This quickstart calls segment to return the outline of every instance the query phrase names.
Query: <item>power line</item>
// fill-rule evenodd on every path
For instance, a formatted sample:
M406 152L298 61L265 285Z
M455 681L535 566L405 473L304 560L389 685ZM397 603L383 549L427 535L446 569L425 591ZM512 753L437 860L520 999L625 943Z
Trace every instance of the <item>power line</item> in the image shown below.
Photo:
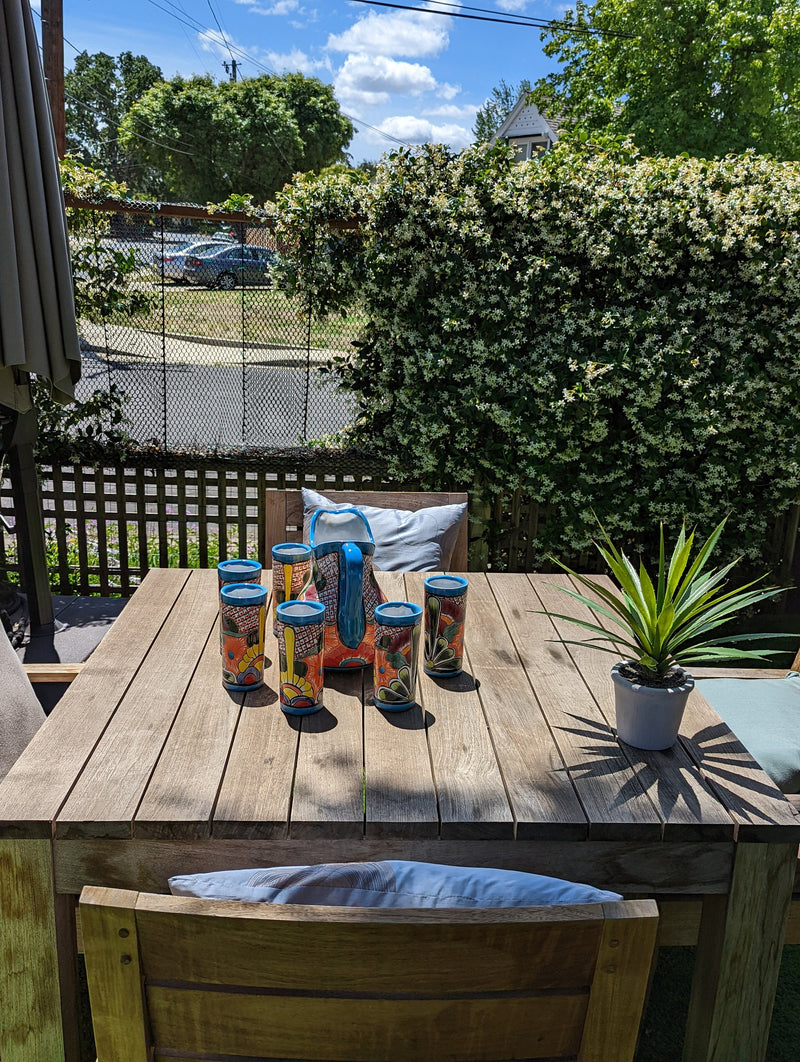
M223 42L228 51L231 59L233 70L232 80L236 82L236 62L225 34L212 4L211 0L207 0L208 6L210 10L218 29ZM228 68L227 64L224 64L227 72Z
M80 100L65 91L65 97L69 98L73 103L93 111L104 118L103 112L88 102ZM117 102L111 96L94 88L95 95L111 106L116 106ZM77 54L81 54L86 49L80 49L66 37L62 37L63 41ZM154 126L138 115L137 120L147 128L154 132L159 132ZM184 147L190 147L183 140L176 138L169 138L175 140L176 144L183 144ZM120 138L113 138L104 142L111 143L117 142ZM193 140L194 138L190 133L186 135L186 139ZM42 17L40 13L31 9L41 20ZM134 135L141 136L134 129ZM42 52L42 47L39 43L39 51ZM186 154L190 154L190 152L182 152ZM148 138L141 137L143 140ZM154 141L148 141L154 143Z
M551 30L555 28L565 29L576 35L599 35L635 39L635 35L618 31L606 31L596 27L582 27L576 24L563 21L535 19L529 16L505 16L498 13L486 15L480 14L467 14L464 9L477 12L490 10L459 5L459 10L453 9L452 4L444 10L411 6L386 0L352 0L358 3L410 12L465 19L514 26ZM428 0L432 3L447 4L449 0Z
M209 162L214 162L206 156L200 156L191 151L186 151L171 145L167 145L153 140L145 136L134 129L130 131L138 138L166 150L186 155L193 158L202 159ZM65 91L65 97L69 99L77 105L88 109L102 116L102 112L90 104L86 101L82 101ZM110 142L116 142L116 137L115 140Z

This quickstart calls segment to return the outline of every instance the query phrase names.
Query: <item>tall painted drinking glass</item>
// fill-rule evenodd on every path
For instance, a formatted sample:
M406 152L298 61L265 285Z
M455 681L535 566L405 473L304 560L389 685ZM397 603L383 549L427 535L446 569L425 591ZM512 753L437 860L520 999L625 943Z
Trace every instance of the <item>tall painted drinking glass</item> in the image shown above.
M245 558L231 558L220 562L217 566L219 588L222 589L223 585L233 583L261 583L262 566L259 561Z
M414 706L419 657L419 646L422 615L422 608L418 605L406 602L393 601L380 604L375 608L374 619L375 623L374 638L375 655L374 662L373 704L386 711L402 711Z
M311 583L313 575L313 556L311 548L306 544L290 542L276 545L272 548L273 594L273 632L277 637L277 607L282 603L292 600L302 600Z
M280 670L279 689L280 706L285 713L295 715L307 715L318 711L323 707L324 677L323 657L324 651L324 621L325 607L321 602L295 600L279 604L277 608L277 632Z
M440 677L454 677L462 672L464 627L465 623L468 583L465 577L454 575L439 575L426 578L424 582L425 618L424 671L430 675Z
M263 685L265 620L268 589L256 583L224 583L220 593L220 642L223 684L229 689L236 690L254 689Z

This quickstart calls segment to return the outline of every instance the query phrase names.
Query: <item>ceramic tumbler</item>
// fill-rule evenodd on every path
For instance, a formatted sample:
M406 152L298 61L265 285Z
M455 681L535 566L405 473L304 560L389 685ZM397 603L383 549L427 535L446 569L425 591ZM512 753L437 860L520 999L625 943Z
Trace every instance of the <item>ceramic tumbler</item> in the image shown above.
M419 659L419 646L422 617L422 607L412 603L392 601L380 604L375 609L375 643L373 703L384 711L403 711L415 705L415 690Z
M273 632L277 637L277 606L289 600L302 600L312 581L313 573L313 554L310 546L300 543L289 542L275 545L272 549L273 593Z
M440 677L453 677L461 673L462 668L464 627L466 610L468 582L465 577L454 575L439 575L426 578L424 582L425 614L424 671L430 675Z
M220 593L220 641L223 683L228 689L237 690L254 689L263 685L264 657L264 640L268 590L259 584L251 583L224 583Z
M219 585L220 591L225 584L232 583L261 583L262 567L259 561L242 558L232 558L220 562L217 567Z
M319 711L322 707L324 684L323 654L324 650L324 619L325 607L321 602L295 600L279 604L277 608L277 632L280 666L279 699L282 710L287 714L304 715Z

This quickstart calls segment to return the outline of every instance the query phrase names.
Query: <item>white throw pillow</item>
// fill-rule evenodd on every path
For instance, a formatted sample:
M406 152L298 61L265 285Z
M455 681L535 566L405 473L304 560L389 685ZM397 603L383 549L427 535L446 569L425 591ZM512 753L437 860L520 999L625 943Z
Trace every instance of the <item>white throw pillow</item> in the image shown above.
M466 519L467 502L427 507L415 511L385 508L360 504L354 506L332 502L328 497L308 488L302 488L304 516L304 541L308 544L311 515L320 508L340 510L347 508L356 508L364 514L369 524L375 543L373 562L376 569L384 571L435 571L448 570L462 520Z
M622 898L619 894L590 886L523 872L488 868L475 868L407 861L338 863L304 866L235 870L171 877L168 882L172 894L215 899L290 904L384 908L442 908L465 907L485 908L576 904L616 901Z
M19 658L11 645L4 628L0 624L0 674L2 681L0 688L0 780L4 777L24 750L45 719L44 711L36 696Z

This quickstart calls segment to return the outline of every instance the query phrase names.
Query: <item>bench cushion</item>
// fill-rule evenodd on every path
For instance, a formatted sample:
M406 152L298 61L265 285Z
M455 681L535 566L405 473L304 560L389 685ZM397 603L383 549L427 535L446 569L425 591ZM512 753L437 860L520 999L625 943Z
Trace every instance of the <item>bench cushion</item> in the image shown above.
M414 511L358 504L354 506L335 503L322 494L308 488L302 488L304 519L304 541L309 542L309 528L311 516L319 509L338 509L357 508L366 517L375 542L374 567L382 571L440 571L449 568L461 521L467 518L467 502L425 507Z
M0 780L4 777L24 750L45 719L45 714L28 679L22 664L10 642L4 628L0 625L0 709Z
M785 794L800 794L800 673L790 672L784 679L704 679L696 681L696 687L745 746L754 758Z
M171 877L169 883L172 894L217 899L291 904L393 908L511 907L609 902L621 899L619 894L550 877L509 870L463 867L408 861L389 860L380 862L346 863L226 871Z

